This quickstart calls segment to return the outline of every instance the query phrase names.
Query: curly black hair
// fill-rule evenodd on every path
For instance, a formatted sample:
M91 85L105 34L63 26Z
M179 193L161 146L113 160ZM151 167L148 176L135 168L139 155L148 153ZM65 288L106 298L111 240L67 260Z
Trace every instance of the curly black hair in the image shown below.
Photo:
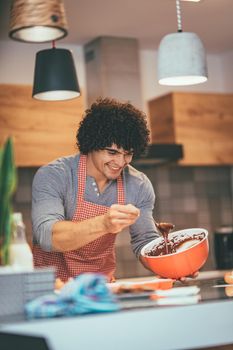
M145 152L149 142L149 130L147 126L146 115L128 102L122 103L114 99L106 98L99 98L91 105L90 109L86 110L84 117L80 123L79 128L76 135L77 145L82 154L88 154L89 152L101 150L114 144L126 151L132 151L136 157Z

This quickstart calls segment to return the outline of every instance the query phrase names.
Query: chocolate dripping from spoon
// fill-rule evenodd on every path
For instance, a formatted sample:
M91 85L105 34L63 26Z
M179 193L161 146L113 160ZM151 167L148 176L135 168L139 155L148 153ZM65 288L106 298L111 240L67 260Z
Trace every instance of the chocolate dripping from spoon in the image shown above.
M175 225L171 223L162 223L164 222L158 223L154 220L156 226L162 235L164 239L165 244L165 248L166 254L169 254L169 248L168 250L169 241L168 236L171 230L174 229Z

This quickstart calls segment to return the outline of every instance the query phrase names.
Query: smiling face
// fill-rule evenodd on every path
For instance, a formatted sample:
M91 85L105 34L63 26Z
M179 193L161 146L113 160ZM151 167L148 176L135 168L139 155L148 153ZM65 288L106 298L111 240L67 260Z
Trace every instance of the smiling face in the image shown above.
M87 169L88 175L95 177L96 181L101 181L106 182L109 180L115 180L121 173L125 166L127 166L131 161L133 156L133 152L126 151L122 148L118 148L114 143L111 147L107 147L103 150L95 151L89 153L87 157Z

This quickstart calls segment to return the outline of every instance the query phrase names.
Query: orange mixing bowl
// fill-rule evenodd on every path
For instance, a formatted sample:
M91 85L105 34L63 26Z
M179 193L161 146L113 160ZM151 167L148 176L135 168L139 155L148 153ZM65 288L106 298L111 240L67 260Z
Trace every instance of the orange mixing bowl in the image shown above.
M203 266L207 259L209 251L208 236L208 232L206 229L198 228L191 228L188 229L177 231L169 234L170 239L174 235L178 235L187 233L192 234L203 232L205 233L205 237L203 239L192 246L179 252L158 256L149 256L145 253L152 249L157 241L163 239L162 237L157 238L143 247L141 254L143 258L146 263L154 273L162 277L169 278L177 279L194 274L196 272Z

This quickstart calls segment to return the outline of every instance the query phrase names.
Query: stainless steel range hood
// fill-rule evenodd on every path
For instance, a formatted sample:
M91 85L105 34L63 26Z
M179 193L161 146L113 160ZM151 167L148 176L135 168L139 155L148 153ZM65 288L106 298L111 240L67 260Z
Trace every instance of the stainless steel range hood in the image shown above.
M146 166L150 166L157 165L170 162L175 162L183 158L183 146L180 144L166 143L156 144L158 143L154 144L150 144L148 148L146 153L140 157L139 158L135 158L132 163L134 165Z

